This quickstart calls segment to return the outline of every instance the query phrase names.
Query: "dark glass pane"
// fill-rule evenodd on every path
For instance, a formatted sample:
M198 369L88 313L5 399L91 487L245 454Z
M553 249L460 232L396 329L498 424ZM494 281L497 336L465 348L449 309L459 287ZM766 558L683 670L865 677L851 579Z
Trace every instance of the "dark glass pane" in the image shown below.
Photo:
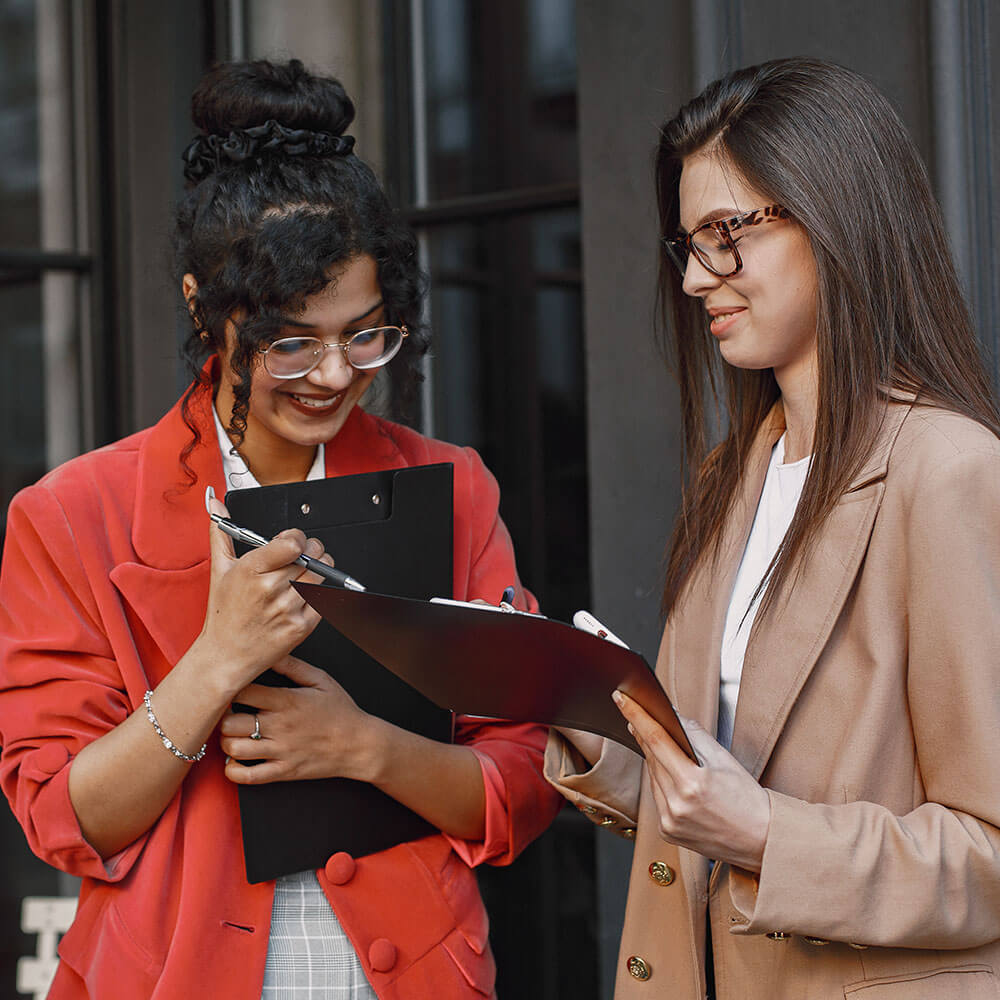
M423 23L426 56L424 70L427 163L426 197L430 200L565 181L577 180L575 6L572 0L526 0L493 4L469 4L463 0L424 0Z
M40 242L38 200L39 178L38 147L38 94L35 3L30 0L0 0L0 147L5 151L0 160L0 217L4 219L0 241L6 247L37 247Z
M0 355L4 360L0 367L0 448L0 507L5 528L7 505L16 491L38 479L46 471L44 362L41 331L41 283L0 289Z
M68 39L68 5L57 3L38 4L32 0L0 0L0 148L4 149L0 161L0 246L5 248L66 250L75 248L73 224L73 184L72 69Z
M566 620L588 600L585 409L580 290L579 214L574 209L530 214L506 220L437 228L429 233L432 291L434 432L438 436L475 447L501 482L501 510L513 536L522 578L537 595L546 614Z

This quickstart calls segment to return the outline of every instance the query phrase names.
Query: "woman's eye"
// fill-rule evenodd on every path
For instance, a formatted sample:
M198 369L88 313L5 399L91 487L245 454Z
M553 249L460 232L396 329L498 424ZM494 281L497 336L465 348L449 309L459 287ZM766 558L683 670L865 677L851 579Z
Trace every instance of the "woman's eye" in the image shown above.
M308 338L289 338L273 342L270 346L270 351L276 354L283 355L291 355L308 349L311 342Z
M707 233L701 238L695 241L698 245L708 252L719 251L728 249L728 244L724 238L719 234L715 232L711 232L711 234Z
M345 338L358 347L364 346L374 341L379 335L379 330L368 330L360 331L356 333L347 335Z

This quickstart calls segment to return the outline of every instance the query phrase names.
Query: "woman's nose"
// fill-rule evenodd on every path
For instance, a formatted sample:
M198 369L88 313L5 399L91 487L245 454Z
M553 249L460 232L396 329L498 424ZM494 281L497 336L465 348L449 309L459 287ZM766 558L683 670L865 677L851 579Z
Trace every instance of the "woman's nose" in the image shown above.
M347 360L345 351L336 344L328 344L325 348L315 368L307 374L306 378L317 385L337 389L343 388L350 384L355 375L355 370Z
M683 291L688 295L694 297L702 297L721 283L722 279L707 269L700 261L695 253L690 253L688 257L687 266L684 273L682 285Z

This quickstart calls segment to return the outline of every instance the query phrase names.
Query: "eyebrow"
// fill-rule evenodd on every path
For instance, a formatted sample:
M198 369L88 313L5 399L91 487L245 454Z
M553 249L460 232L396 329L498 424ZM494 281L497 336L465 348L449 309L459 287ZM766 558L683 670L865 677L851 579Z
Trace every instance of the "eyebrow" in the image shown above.
M381 299L364 312L344 323L344 327L348 327L360 322L369 317L377 310L384 307L384 300ZM316 325L294 320L286 325L292 325L306 329L314 329Z
M703 214L696 222L691 230L685 230L681 227L683 232L688 233L697 229L706 223L724 220L736 217L745 213L735 207L731 207L713 209Z

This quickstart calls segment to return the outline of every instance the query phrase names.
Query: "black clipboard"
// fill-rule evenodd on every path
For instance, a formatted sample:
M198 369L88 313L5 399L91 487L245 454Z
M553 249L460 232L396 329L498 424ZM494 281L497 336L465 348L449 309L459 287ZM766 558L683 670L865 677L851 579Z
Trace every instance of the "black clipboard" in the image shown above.
M693 762L700 763L669 699L648 663L640 654L575 627L545 617L453 603L438 603L296 583L295 587L324 618L437 704L461 714L564 726L598 733L640 753L611 697L613 690L622 689L658 721Z
M338 566L372 589L417 599L452 593L453 555L453 465L441 463L229 492L224 500L234 521L268 538L292 526L320 539ZM323 867L331 854L342 850L358 858L437 831L430 823L370 784L341 778L249 785L238 788L247 878L251 884L289 873ZM323 622L293 654L331 674L364 710L433 739L451 742L454 717L394 675L327 623ZM281 687L290 681L269 670L257 682Z

